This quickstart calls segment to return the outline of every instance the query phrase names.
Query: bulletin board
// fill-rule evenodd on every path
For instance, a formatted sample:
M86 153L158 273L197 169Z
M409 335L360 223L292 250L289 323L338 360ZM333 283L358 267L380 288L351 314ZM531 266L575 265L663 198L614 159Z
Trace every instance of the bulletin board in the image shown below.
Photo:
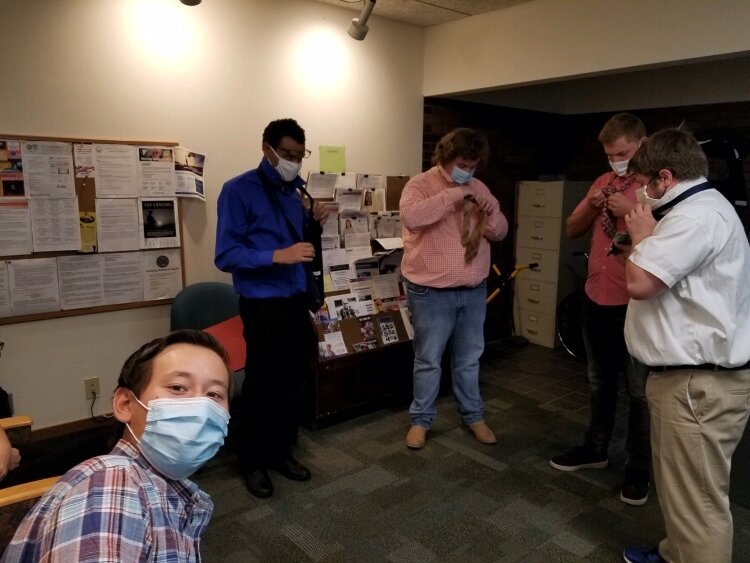
M185 285L182 246L181 202L178 196L175 154L180 150L176 142L136 141L29 136L0 133L0 325L168 304Z

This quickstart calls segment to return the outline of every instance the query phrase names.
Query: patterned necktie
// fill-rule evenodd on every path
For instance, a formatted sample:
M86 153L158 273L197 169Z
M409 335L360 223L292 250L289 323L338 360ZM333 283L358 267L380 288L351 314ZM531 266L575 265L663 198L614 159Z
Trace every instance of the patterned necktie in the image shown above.
M616 232L616 219L609 209L607 209L606 202L601 211L602 217L601 225L605 234L611 238L613 238ZM607 198L615 193L624 191L634 182L635 178L634 176L629 177L620 188L616 188L614 184L619 176L615 174L608 184L602 189L602 192Z

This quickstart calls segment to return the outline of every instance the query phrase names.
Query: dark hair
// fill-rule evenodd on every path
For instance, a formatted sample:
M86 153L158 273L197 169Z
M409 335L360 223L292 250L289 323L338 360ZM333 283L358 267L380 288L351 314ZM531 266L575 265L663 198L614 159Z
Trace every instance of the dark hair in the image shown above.
M283 137L290 137L296 142L303 145L305 144L305 132L294 119L288 118L275 120L269 123L263 131L262 141L267 143L274 149L278 148Z
M629 171L651 177L656 177L661 169L670 169L674 177L680 180L692 180L708 174L707 158L694 136L687 131L675 129L665 129L656 133L643 142L632 158L629 163Z
M612 143L621 137L625 137L629 141L634 141L639 140L646 136L646 129L641 119L634 115L629 113L618 113L610 118L605 124L601 130L598 137L599 142L603 144L608 144Z
M234 375L228 364L228 356L226 351L220 343L211 335L200 330L187 329L173 331L164 337L155 339L141 347L127 358L121 370L118 380L117 386L131 390L139 398L144 389L150 382L152 374L152 365L154 358L168 347L177 344L190 344L208 349L216 353L222 360L226 368L228 376L228 400L232 397L234 389Z
M486 137L474 129L466 128L457 128L443 136L436 146L432 160L433 164L446 164L459 157L461 157L471 160L485 161L489 152L489 147Z

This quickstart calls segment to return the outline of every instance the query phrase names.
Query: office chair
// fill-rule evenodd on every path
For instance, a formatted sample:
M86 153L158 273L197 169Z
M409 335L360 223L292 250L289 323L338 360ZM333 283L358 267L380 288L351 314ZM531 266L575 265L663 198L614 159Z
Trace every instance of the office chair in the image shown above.
M171 330L186 329L192 329L205 330L239 315L239 297L235 292L232 285L221 282L199 282L188 286L181 290L173 300L170 313L170 320ZM235 370L235 393L230 402L230 437L239 420L239 400L244 379L244 368ZM220 333L214 333L218 341L228 349L230 345ZM234 339L242 337L242 333L231 335Z

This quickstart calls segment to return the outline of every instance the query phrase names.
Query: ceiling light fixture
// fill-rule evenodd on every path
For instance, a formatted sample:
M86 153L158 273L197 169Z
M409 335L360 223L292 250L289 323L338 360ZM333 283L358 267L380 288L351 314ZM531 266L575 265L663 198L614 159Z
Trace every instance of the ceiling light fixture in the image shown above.
M353 18L347 33L354 39L360 41L364 39L370 29L366 24L375 6L376 0L363 0L364 4L358 18Z
M180 0L181 3L188 6L196 6L200 4L202 0Z

